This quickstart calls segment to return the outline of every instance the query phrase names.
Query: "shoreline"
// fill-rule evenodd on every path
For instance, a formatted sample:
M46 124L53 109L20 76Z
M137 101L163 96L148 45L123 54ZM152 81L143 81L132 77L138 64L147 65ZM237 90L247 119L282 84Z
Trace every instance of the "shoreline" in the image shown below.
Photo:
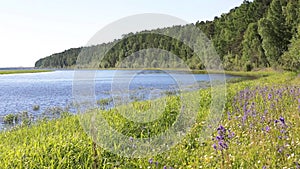
M48 72L52 72L53 70L35 69L29 69L31 70L25 69L27 70L0 70L0 75L16 74L32 73L39 73Z

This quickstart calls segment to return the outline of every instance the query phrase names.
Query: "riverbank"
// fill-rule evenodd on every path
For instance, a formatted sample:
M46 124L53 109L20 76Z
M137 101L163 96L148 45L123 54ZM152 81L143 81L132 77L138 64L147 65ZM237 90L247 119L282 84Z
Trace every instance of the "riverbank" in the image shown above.
M48 70L32 69L26 70L28 69L24 70L0 70L0 75L11 74L16 74L31 73L35 73L50 72L54 70Z
M296 73L287 72L283 73L278 72L252 80L238 82L227 85L226 106L217 128L213 128L213 134L203 140L202 130L206 125L206 119L210 113L211 89L206 89L192 92L191 101L201 95L200 105L195 124L188 135L177 145L159 155L155 155L140 159L123 157L112 153L94 144L91 138L84 130L82 118L77 115L64 115L60 120L42 121L30 126L25 126L8 131L0 133L0 163L3 168L39 168L43 167L58 168L168 168L275 168L296 168L300 163L300 114L300 87L293 85L300 80ZM135 124L126 120L114 110L100 111L111 126L119 132L124 134L133 139L148 138L146 134L156 134L165 130L173 124L175 120L170 115L176 115L177 100L174 96L169 98L170 107L165 108L162 120L155 123L149 123L145 126L141 124ZM150 102L136 102L133 108L144 110L149 106Z

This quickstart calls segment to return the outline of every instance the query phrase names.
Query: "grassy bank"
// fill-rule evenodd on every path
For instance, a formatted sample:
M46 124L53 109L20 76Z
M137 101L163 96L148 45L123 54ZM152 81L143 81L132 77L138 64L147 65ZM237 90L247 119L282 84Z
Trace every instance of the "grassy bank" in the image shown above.
M50 121L43 121L31 126L27 126L0 133L0 163L2 168L171 168L284 168L296 168L300 166L300 88L299 84L300 78L296 73L267 73L269 76L253 80L227 84L226 107L222 117L217 127L213 129L213 133L207 138L202 140L202 131L207 122L204 120L209 116L211 99L211 90L207 89L191 93L188 98L192 101L201 96L200 106L197 112L196 122L191 131L180 143L161 154L144 158L128 158L117 155L103 149L99 146L95 146L92 140L84 130L84 121L91 118L80 118L80 116L66 116L61 119ZM164 131L174 124L179 113L177 96L166 97L166 104L160 119L152 123L134 123L127 120L118 113L122 110L97 111L95 118L97 118L97 114L102 114L109 125L121 133L133 139L146 138ZM148 109L149 105L157 103L147 102L134 102L122 109L129 112L133 109L143 111Z
M33 69L31 70L0 70L0 75L7 74L15 74L30 73L36 73L47 72L51 72L51 70L39 70Z

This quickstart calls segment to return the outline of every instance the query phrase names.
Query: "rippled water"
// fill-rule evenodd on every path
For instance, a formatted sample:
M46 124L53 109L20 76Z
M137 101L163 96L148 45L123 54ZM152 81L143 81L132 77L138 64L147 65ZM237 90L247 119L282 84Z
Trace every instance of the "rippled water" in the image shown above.
M39 73L25 74L0 75L0 116L12 113L16 113L26 111L37 116L46 110L51 107L60 107L65 108L72 105L73 99L72 88L74 77L74 71L56 71L52 72ZM100 70L96 72L95 81L95 94L97 99L107 98L111 97L110 92L113 84L123 83L122 79L131 79L126 82L129 82L127 86L131 92L129 98L133 100L143 100L162 96L160 94L153 96L150 91L157 90L163 93L163 91L174 90L178 89L178 81L168 73L161 71L150 71L152 70L135 72L133 77L133 71L129 70ZM205 74L194 74L193 77L198 81L209 82L209 76ZM193 90L199 88L199 84L195 86L192 82L187 81L185 85L187 89ZM176 73L175 71L174 74L179 79L184 79L192 74ZM39 111L34 111L33 108L36 104L40 106ZM233 78L233 76L226 75L226 78ZM212 75L216 78L222 75ZM70 111L75 112L75 110L71 107Z

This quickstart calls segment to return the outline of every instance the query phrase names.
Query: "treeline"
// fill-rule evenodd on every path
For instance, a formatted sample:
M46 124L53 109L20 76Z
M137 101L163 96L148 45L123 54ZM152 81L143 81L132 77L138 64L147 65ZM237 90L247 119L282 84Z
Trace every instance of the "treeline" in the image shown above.
M200 55L202 56L195 55L194 48L176 39L188 40L189 44L193 44L197 46L205 46L205 37L200 43L195 37L197 32L192 28L195 26L201 29L213 44L226 70L245 70L249 71L254 69L270 67L291 70L300 70L300 0L254 0L253 2L245 1L238 7L234 8L228 14L223 14L219 17L215 17L213 21L199 22L193 24L182 26L175 26L152 31L133 34L131 33L124 35L122 39L111 42L88 47L74 48L50 56L37 61L34 67L45 68L68 68L80 65L83 67L89 66L95 68L109 68L124 65L128 68L140 66L149 67L181 67L182 63L177 60L175 56L179 56L191 69L201 69L208 68L209 64L215 62L214 58L208 58L212 51L204 50ZM167 52L158 51L153 49L160 49Z

